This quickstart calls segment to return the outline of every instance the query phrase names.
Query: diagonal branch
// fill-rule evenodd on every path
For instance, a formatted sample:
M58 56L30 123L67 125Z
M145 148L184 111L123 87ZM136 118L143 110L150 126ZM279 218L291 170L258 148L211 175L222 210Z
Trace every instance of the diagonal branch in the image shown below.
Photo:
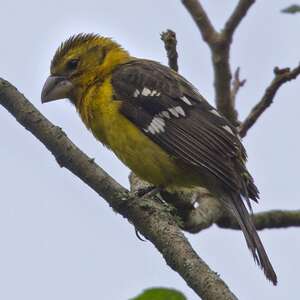
M182 0L183 5L184 5L194 20L197 26L201 33L203 39L206 43L210 45L213 44L218 37L218 34L214 28L209 18L201 4L198 0Z
M267 108L271 105L276 94L279 88L284 84L289 81L296 79L300 72L300 65L295 68L291 70L289 68L281 69L280 70L277 66L274 70L275 77L269 85L260 101L255 105L248 116L240 126L239 132L241 137L246 136L248 130L252 127Z
M169 266L174 270L179 273L189 286L203 299L237 299L224 282L208 266L195 252L179 228L174 218L170 213L168 208L158 201L149 198L142 201L129 192L114 180L106 173L91 159L72 143L61 129L50 122L21 94L13 86L3 79L0 79L0 104L6 108L16 119L19 123L32 133L35 137L41 141L54 156L61 167L65 167L84 182L102 197L103 197L112 208L124 217L128 219L145 237L151 241L160 252Z
M270 229L275 229L291 227L300 227L300 210L292 211L274 210L272 211L258 213L253 215L253 219L257 230ZM233 218L229 217L224 217L218 221L217 225L223 228L230 229L236 229L240 230L240 226L238 224Z
M246 15L251 6L255 3L255 0L240 0L232 14L227 21L222 32L230 42L234 33L237 28L242 20Z

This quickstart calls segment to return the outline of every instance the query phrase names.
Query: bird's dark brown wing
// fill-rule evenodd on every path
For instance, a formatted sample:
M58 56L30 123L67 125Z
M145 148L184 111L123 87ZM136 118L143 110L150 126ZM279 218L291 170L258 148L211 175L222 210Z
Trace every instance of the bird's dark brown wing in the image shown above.
M122 101L121 112L146 135L171 155L189 164L206 170L212 174L225 185L227 189L235 193L240 193L256 200L257 194L255 188L249 190L244 174L249 174L245 168L246 153L239 139L235 128L216 110L205 100L193 86L177 73L166 67L156 62L145 60L134 60L115 69L112 79L115 99ZM252 180L250 174L248 180Z
M246 200L250 208L249 198L257 201L258 191L251 176L245 167L246 153L240 141L235 128L206 101L192 85L174 71L155 62L144 60L134 60L116 69L112 77L112 83L116 100L122 101L120 112L137 126L148 137L171 155L200 170L203 176L203 169L212 174L219 183L223 192L219 198L237 220L243 232L250 250L255 260L263 269L267 277L276 285L277 278L256 230L252 220L244 204L241 196Z

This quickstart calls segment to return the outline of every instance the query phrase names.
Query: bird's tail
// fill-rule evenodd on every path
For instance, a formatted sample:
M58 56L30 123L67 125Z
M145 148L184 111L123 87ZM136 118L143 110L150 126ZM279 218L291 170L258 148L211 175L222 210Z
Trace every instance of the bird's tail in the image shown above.
M263 270L266 277L275 285L277 284L277 276L273 268L269 259L262 243L257 233L255 226L249 213L240 195L236 195L232 197L223 197L226 206L233 215L237 220L245 237L248 247L253 255L254 259L257 263Z

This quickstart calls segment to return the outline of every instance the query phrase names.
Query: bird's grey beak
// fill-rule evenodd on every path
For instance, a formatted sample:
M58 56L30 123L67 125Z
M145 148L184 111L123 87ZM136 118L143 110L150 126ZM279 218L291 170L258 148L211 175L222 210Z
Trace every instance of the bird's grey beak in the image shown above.
M73 85L70 81L63 76L49 76L46 81L43 87L41 95L41 102L44 103L48 102L65 98L69 98Z

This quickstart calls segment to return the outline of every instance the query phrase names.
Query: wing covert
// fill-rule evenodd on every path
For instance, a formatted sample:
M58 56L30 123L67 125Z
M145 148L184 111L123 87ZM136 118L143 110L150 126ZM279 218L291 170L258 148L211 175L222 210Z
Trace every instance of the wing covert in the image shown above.
M246 159L246 153L240 141L235 128L216 110L205 100L193 86L180 75L168 68L156 62L145 60L134 60L121 66L113 73L112 82L115 100L122 101L120 112L138 127L148 137L175 158L181 159L187 164L204 168L224 183L230 190L244 193L244 183L240 181L242 172L247 172L244 163Z

